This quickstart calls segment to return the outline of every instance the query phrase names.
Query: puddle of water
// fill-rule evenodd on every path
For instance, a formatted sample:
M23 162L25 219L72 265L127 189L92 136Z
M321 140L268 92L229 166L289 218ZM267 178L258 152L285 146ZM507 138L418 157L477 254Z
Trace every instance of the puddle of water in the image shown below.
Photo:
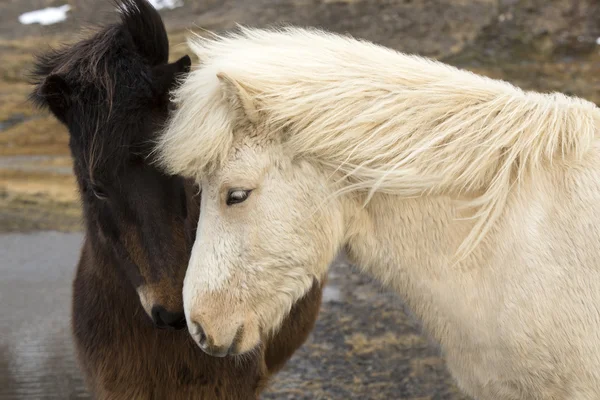
M54 24L65 21L67 18L67 12L70 11L71 7L70 5L64 5L57 7L50 7L25 13L19 16L19 22L22 24L27 25L35 23L38 23L42 25L49 25Z
M82 398L87 396L84 384L76 360L70 332L70 318L71 286L83 236L78 233L38 232L32 234L0 234L0 293L0 387L0 399L19 399Z

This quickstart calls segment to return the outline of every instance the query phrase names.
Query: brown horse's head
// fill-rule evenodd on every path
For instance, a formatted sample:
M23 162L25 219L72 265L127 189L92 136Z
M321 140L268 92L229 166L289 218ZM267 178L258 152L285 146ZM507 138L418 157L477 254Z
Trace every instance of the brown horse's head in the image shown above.
M166 175L148 161L154 134L166 120L169 110L169 91L175 86L179 76L189 71L190 59L186 56L168 65L168 40L162 20L154 8L145 0L123 0L119 5L121 16L120 22L107 26L90 38L68 47L38 57L34 73L36 84L31 100L48 109L69 129L71 152L84 210L88 236L97 248L96 257L107 257L99 249L111 249L109 263L115 266L115 272L130 282L137 291L142 306L158 327L184 328L185 324L181 292L197 217L187 215L199 207L188 205L188 201L195 201L193 187L180 178ZM185 223L192 223L191 228L186 230Z

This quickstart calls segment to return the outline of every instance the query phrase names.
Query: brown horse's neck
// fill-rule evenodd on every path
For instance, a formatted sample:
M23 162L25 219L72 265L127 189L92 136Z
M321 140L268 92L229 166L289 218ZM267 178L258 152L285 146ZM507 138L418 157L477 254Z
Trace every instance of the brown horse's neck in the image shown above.
M109 243L101 239L97 232L91 232L87 230L84 242L81 260L77 274L90 282L89 291L106 298L113 304L119 307L123 315L128 315L129 323L141 323L150 327L152 323L141 306L138 295L125 272L125 267Z

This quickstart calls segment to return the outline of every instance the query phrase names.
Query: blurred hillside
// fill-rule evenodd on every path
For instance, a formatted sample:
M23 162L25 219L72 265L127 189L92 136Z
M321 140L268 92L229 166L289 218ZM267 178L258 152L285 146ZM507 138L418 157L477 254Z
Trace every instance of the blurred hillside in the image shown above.
M184 7L161 11L170 32L173 56L185 53L186 29L195 27L218 31L233 28L236 23L260 27L285 24L320 27L337 32L347 33L407 52L433 57L492 77L505 79L525 88L574 94L600 103L600 3L596 0L256 0L184 0ZM71 174L66 131L46 113L33 110L26 100L30 88L25 79L34 53L78 38L83 27L112 21L115 17L110 1L86 0L7 0L0 3L0 133L0 232L39 228L78 229L78 207ZM21 24L17 18L24 12L67 3L72 7L65 22L47 26Z

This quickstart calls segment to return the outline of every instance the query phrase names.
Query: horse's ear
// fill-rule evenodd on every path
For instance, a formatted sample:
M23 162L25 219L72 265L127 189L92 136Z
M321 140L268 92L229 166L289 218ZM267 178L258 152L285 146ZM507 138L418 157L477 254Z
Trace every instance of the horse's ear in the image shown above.
M153 68L152 71L153 87L156 93L160 96L167 94L174 87L177 82L177 78L181 75L186 74L190 71L191 63L190 56L186 55L173 63L160 65Z
M252 98L243 86L233 78L224 73L220 72L217 76L224 88L225 95L228 97L232 104L243 111L244 115L250 122L254 124L258 122L259 116L257 109Z
M61 76L55 74L51 74L39 85L37 89L32 95L33 102L42 107L47 106L50 110L61 122L66 123L66 114L71 104L70 97L71 92L69 86Z
M117 7L121 14L121 25L131 36L133 43L140 55L146 58L152 66L167 63L169 52L169 44L166 30L162 19L156 8L148 0L118 0Z

